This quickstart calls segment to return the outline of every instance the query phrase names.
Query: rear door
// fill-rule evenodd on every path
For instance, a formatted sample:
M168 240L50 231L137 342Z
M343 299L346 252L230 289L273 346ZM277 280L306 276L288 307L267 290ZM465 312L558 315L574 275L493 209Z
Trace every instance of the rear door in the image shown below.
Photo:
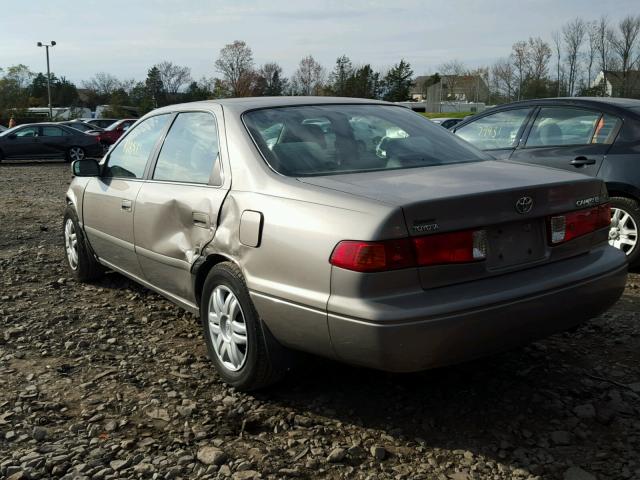
M141 188L148 163L171 119L172 114L161 114L148 118L132 129L126 137L114 147L105 160L100 177L91 178L85 190L83 205L83 218L85 231L92 247L100 259L115 267L135 276L142 277L142 273L135 254L134 243L134 216L136 199Z
M41 127L41 134L38 140L42 147L44 154L52 156L64 156L70 145L71 135L60 127L56 126L45 125Z
M523 144L512 153L511 160L531 163L568 170L592 176L596 176L609 149L621 125L621 121L618 117L595 110L570 106L543 106L539 110Z
M455 134L482 150L486 151L496 158L501 159L508 159L518 145L528 120L533 111L533 107L520 107L501 111L485 115L453 130Z
M172 294L190 301L194 300L191 277L191 267L200 254L204 246L212 240L218 224L218 215L231 181L222 175L221 153L226 150L221 148L219 131L223 129L221 110L216 117L209 111L178 112L150 169L149 180L142 185L137 199L134 217L135 240L137 256L146 280L155 286Z

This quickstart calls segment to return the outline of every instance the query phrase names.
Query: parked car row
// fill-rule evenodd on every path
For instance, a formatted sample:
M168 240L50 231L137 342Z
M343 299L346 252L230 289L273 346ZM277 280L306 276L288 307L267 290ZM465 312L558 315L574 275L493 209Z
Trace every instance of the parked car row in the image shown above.
M78 130L59 123L38 123L21 125L0 132L0 160L12 158L19 159L48 158L64 158L68 161L80 160L86 157L98 157L104 152L98 136L84 133Z
M20 159L43 158L58 158L62 157L70 161L84 158L101 156L136 120L132 119L115 120L111 119L95 119L100 124L110 124L104 129L94 124L78 120L59 122L50 122L27 124L20 125L11 129L0 128L0 161L4 158Z
M458 362L515 346L574 326L602 312L617 301L625 287L627 263L624 253L609 245L611 212L603 179L526 163L499 161L462 140L464 123L456 136L404 107L371 100L319 97L266 97L211 101L168 106L149 113L122 135L99 163L92 159L72 162L74 177L66 196L64 243L69 272L79 281L95 280L106 268L120 272L200 316L208 353L223 380L242 390L257 389L278 380L289 367L291 350L303 350L349 363L391 371L414 371ZM591 139L627 138L634 121L626 115L619 125L600 115ZM523 135L504 133L494 126L469 129L481 138L506 136L513 143ZM571 129L570 135L580 135L582 124Z

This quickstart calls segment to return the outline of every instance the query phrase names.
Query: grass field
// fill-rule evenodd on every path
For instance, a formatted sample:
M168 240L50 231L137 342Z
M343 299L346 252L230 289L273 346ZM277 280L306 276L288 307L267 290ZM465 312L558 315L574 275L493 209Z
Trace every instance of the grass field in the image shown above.
M428 118L441 118L445 117L448 118L463 118L473 114L473 112L439 112L441 113L435 112L436 113L430 112L419 112L424 116Z

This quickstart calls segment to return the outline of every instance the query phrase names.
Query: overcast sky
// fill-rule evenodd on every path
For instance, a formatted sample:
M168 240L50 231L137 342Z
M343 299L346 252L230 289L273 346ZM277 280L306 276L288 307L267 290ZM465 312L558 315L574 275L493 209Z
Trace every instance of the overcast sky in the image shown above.
M339 55L346 54L355 64L370 63L377 68L385 68L405 57L416 74L434 72L441 63L451 59L459 59L471 67L489 64L507 54L515 41L538 35L550 41L551 32L579 14L586 19L595 19L606 13L614 21L628 14L640 14L640 3L636 0L390 0L314 1L298 0L100 0L0 0L0 67L23 63L35 71L46 71L44 50L36 47L36 42L55 40L58 44L51 53L52 71L77 83L102 70L123 78L144 79L149 66L164 60L191 67L194 78L216 75L213 64L221 47L237 39L245 40L253 50L256 64L277 60L290 76L302 56L311 54L329 70Z

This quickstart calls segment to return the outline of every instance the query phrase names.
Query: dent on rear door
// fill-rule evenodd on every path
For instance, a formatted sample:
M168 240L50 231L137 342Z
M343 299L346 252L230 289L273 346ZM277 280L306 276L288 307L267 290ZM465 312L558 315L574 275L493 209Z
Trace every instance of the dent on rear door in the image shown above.
M191 267L206 245L212 240L215 233L219 208L226 194L226 189L213 187L150 182L144 184L137 198L134 226L137 255L146 279L156 286L189 301L194 301L191 278Z

